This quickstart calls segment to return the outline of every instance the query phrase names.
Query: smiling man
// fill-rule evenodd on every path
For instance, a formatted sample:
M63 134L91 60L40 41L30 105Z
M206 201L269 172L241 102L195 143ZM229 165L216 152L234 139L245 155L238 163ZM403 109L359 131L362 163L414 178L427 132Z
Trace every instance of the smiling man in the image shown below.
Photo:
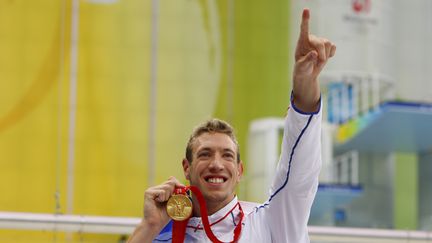
M197 127L192 134L187 145L186 152L186 157L183 161L183 168L186 179L189 180L190 184L198 187L205 198L207 209L210 215L216 212L235 198L235 187L240 181L241 176L243 172L243 165L240 159L238 144L234 134L233 128L226 122L216 119L212 119ZM199 207L194 207L194 215L200 215ZM193 197L194 204L199 205L195 197Z
M321 166L321 112L320 91L318 76L327 62L335 53L336 46L328 40L309 34L309 9L304 9L302 16L301 28L295 54L295 64L293 74L293 90L291 96L291 105L286 118L280 159L275 177L271 186L269 198L264 204L259 205L252 203L239 201L235 193L235 189L243 173L243 165L240 157L238 145L232 127L224 121L213 119L202 124L195 129L190 138L186 150L186 157L182 162L184 174L190 185L199 189L203 196L202 200L194 194L192 198L193 210L192 216L184 224L185 230L180 241L191 242L277 242L299 243L309 242L307 224L313 200L317 190L319 173ZM166 209L167 202L177 189L186 187L172 176L168 181L160 185L147 189L145 195L143 220L137 227L129 240L130 243L147 242L167 242L178 241L173 238L173 222L168 216ZM199 208L205 203L209 215L207 224L205 216Z

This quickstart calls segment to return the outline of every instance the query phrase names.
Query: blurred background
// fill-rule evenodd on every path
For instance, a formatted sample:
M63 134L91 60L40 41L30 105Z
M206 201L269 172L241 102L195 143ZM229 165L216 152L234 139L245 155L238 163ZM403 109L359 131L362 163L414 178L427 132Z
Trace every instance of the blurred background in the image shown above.
M84 215L139 220L142 214L143 194L147 187L161 183L172 175L184 181L181 164L189 134L196 125L207 118L216 117L229 121L236 129L246 173L238 192L240 199L261 202L265 200L268 185L277 161L281 130L280 121L289 105L293 59L302 9L311 8L311 33L331 39L337 46L337 55L329 63L321 78L324 110L323 139L323 167L320 179L321 184L311 213L310 223L312 242L398 242L397 237L402 231L420 235L418 239L428 243L432 237L432 169L432 83L429 73L432 67L432 16L432 2L427 0L275 0L270 2L254 0L126 0L0 0L0 216L0 242L123 242L131 227L123 233L93 233L79 228L71 233L55 225L37 230L12 226L19 216L46 215L46 223L51 215ZM386 230L394 239L390 241L355 238L340 240L319 238L322 227L351 229L364 228ZM7 219L14 212L21 214Z

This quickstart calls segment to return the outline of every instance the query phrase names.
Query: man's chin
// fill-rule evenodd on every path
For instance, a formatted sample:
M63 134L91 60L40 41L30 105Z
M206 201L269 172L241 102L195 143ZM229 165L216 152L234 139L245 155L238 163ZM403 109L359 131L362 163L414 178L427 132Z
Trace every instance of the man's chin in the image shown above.
M232 200L233 196L229 195L228 195L225 193L214 193L214 192L204 196L205 199L207 203L213 203L211 204L220 203L226 203Z
M210 192L208 193L207 193L203 195L206 201L209 202L219 202L224 200L225 197L226 199L226 195L221 194L223 193L214 192Z

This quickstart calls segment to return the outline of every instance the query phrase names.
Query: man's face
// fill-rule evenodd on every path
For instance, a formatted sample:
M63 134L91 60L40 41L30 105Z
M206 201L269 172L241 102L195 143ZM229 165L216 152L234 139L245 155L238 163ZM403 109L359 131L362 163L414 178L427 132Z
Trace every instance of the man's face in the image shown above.
M197 186L201 191L207 203L221 203L224 205L230 202L233 198L235 194L235 188L241 177L243 172L243 167L241 162L237 162L237 149L236 145L228 135L220 133L204 133L196 138L193 144L192 149L193 161L183 161L183 165L185 176L189 180L191 185Z

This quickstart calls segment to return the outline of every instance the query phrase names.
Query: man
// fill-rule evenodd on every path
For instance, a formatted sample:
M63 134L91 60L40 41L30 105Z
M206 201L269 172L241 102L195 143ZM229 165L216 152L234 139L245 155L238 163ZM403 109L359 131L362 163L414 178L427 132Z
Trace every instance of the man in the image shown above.
M189 183L199 188L207 205L211 229L218 240L225 242L237 241L242 242L287 242L294 243L309 242L307 224L311 206L317 190L319 172L321 165L321 149L320 144L321 124L320 91L318 76L327 62L335 53L336 46L326 39L309 34L309 9L303 10L300 34L295 53L295 63L293 75L293 90L291 96L291 107L286 118L281 155L277 168L276 176L271 187L269 199L264 204L256 206L246 202L239 202L235 194L235 188L243 174L243 166L239 153L238 145L231 127L225 122L215 119L209 121L198 127L191 136L183 163L184 174ZM130 238L128 242L171 242L172 224L166 212L166 203L177 187L184 187L177 179L172 177L163 184L150 188L145 192L144 213L143 219ZM193 195L193 216L187 223L185 242L211 242L203 227L201 215L197 198Z

